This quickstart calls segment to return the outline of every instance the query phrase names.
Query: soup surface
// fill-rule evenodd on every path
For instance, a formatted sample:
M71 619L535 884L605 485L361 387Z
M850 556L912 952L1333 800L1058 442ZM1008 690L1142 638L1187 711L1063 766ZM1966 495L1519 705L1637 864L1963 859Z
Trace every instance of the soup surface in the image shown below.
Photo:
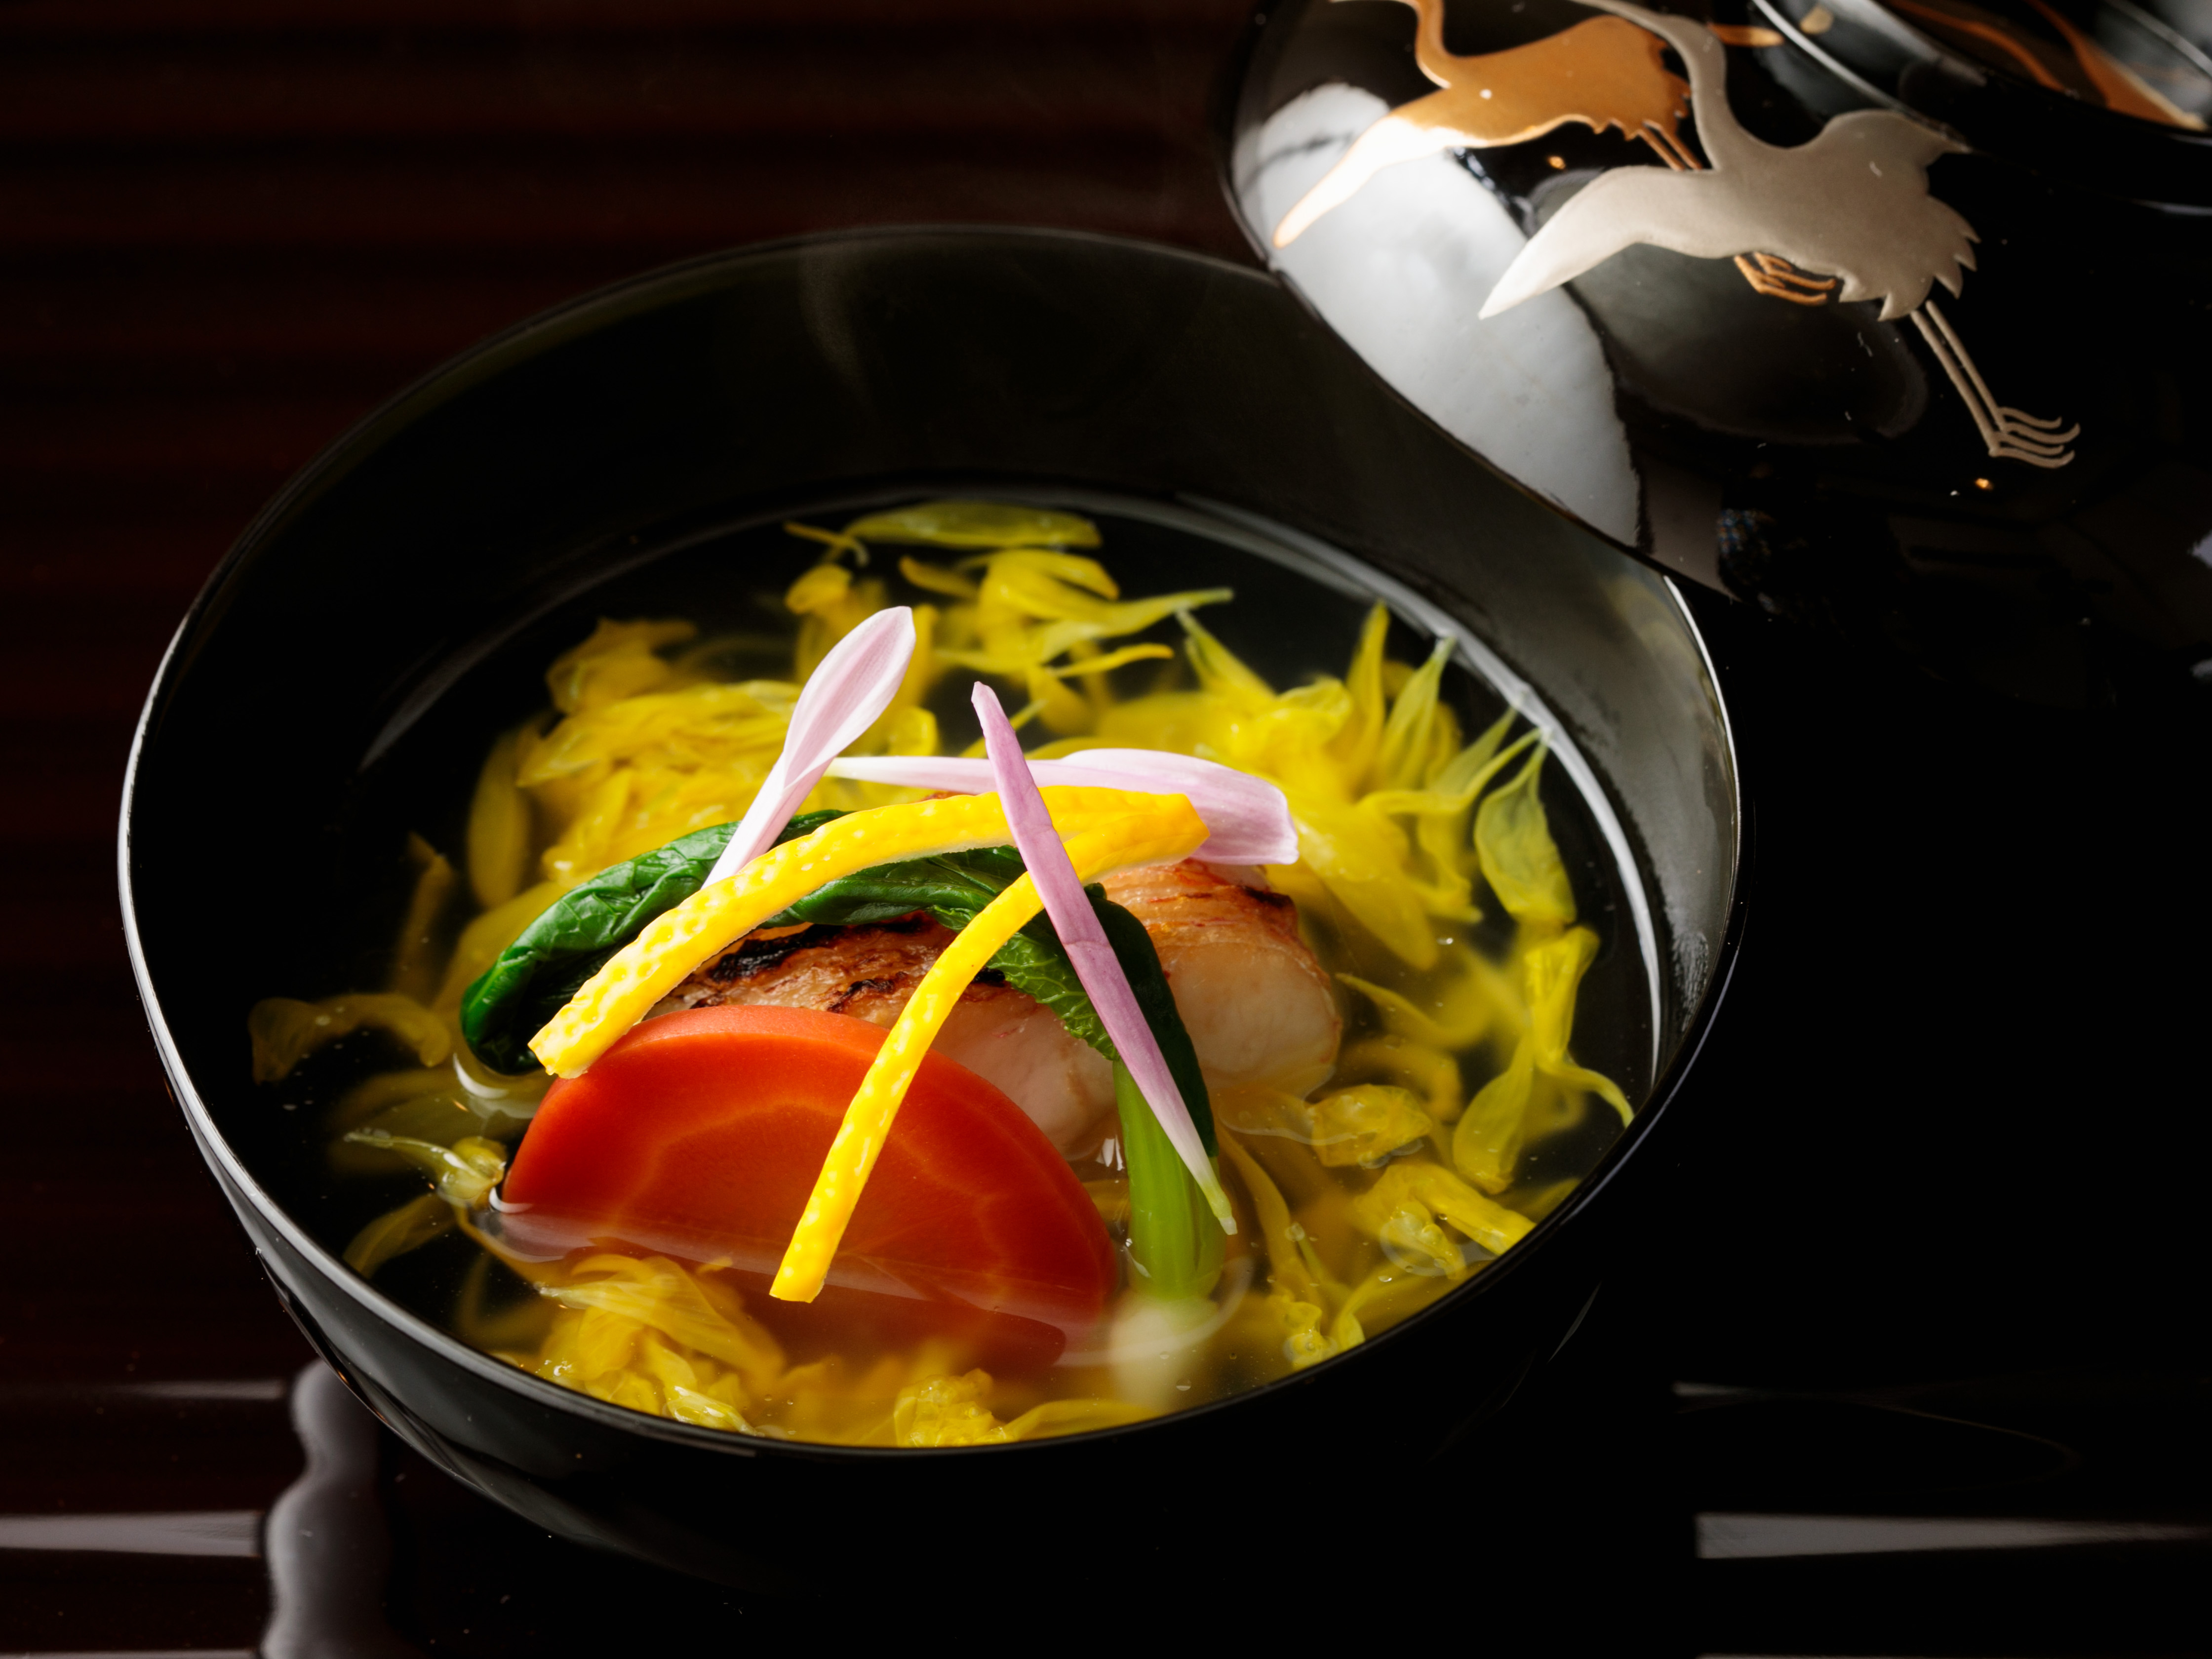
M490 1355L604 1401L732 1431L875 1445L965 1445L1109 1426L1214 1400L1328 1359L1435 1302L1516 1246L1601 1158L1651 1079L1650 949L1605 804L1577 788L1560 740L1469 666L1482 658L1363 593L1358 574L1182 509L1077 500L1074 506L911 501L737 530L643 563L541 615L483 657L369 770L346 840L359 936L334 941L328 983L278 987L248 1017L279 1197L380 1289ZM1298 857L1258 869L1176 855L1108 870L1091 901L1151 1024L1209 1154L1182 1164L1042 916L972 969L951 970L983 911L1024 881L1011 847L891 857L829 883L790 873L788 906L676 964L648 1007L598 1032L604 1054L557 1083L537 1064L552 1033L717 894L708 867L778 760L800 689L841 638L889 605L912 607L919 647L890 705L846 753L854 757L982 755L970 688L996 690L1032 763L1106 749L1200 756L1279 787ZM890 855L946 814L998 809L882 781L825 777L754 870L819 868L858 833ZM929 1043L839 1234L817 1225L833 1138L907 1033ZM1048 788L1056 830L1076 849L1078 811L1114 812L1109 842L1167 798ZM818 1233L827 1267L811 1300L775 1277Z

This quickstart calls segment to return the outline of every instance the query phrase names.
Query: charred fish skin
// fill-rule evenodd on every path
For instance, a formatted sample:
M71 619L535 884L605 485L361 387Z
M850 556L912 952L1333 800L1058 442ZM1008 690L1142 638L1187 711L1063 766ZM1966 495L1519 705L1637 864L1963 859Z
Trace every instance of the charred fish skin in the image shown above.
M793 953L811 945L826 943L842 930L827 925L807 925L793 928L763 930L747 936L734 948L702 969L700 975L719 985L728 985L775 967Z
M888 1027L953 934L929 916L918 914L883 923L849 927L818 925L756 933L696 972L652 1012L730 1005L801 1007L846 1013Z

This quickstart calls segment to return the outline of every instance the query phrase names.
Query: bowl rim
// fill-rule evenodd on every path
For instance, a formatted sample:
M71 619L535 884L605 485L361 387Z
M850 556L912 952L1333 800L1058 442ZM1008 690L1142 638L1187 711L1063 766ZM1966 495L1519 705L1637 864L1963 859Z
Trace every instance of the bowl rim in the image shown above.
M1281 294L1279 278L1203 253L1138 239L1039 227L917 224L836 229L743 246L678 261L578 295L490 335L420 375L327 441L255 514L203 584L167 645L133 731L119 800L116 847L118 887L126 951L160 1061L200 1152L234 1202L241 1200L312 1269L366 1313L436 1357L540 1407L578 1413L605 1428L738 1458L776 1455L835 1463L1041 1455L1149 1430L1193 1425L1215 1413L1307 1384L1480 1295L1494 1284L1526 1276L1522 1263L1568 1230L1613 1182L1684 1087L1704 1049L1734 975L1748 911L1753 820L1735 726L1712 649L1673 578L1655 571L1694 647L1712 697L1734 813L1729 854L1733 879L1723 935L1714 950L1710 979L1640 1107L1590 1174L1513 1249L1418 1312L1325 1361L1248 1389L1133 1424L1010 1443L929 1448L836 1445L693 1425L607 1403L493 1358L375 1288L281 1206L246 1166L202 1098L170 1029L140 936L132 869L133 823L141 767L155 724L189 666L185 651L234 570L276 533L292 512L352 467L385 436L509 364L512 355L586 320L597 326L644 299L663 303L730 269L842 244L915 242L951 237L979 249L995 244L1087 244L1179 263ZM1348 552L1342 555L1395 586L1396 580ZM265 1271L279 1278L276 1265L257 1249ZM1622 557L1613 543L1582 528Z

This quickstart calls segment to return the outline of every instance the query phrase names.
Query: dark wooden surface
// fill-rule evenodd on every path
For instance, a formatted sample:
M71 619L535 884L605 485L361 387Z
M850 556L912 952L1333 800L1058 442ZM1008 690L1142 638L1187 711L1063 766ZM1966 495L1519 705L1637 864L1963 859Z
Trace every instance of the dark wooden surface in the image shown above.
M251 1650L271 1605L256 1521L301 1470L286 1391L307 1355L241 1246L163 1091L123 955L112 880L112 816L131 722L168 632L224 548L288 473L387 393L480 336L591 287L687 254L860 222L992 221L1104 229L1246 258L1215 183L1205 119L1214 77L1247 23L1236 0L38 0L0 5L0 1215L12 1224L0 1288L0 1653ZM2206 1519L2202 950L2211 927L2203 720L2123 720L1998 706L1839 654L1716 601L1702 606L1746 727L1759 808L1758 902L1705 1135L1684 1147L1674 1212L1627 1255L1567 1354L1499 1430L1443 1473L1377 1469L1384 1522L1309 1539L1281 1583L1238 1591L1297 1641L1320 1607L1388 1608L1390 1571L1466 1578L1438 1626L1459 1645L1510 1616L1548 1638L1633 1613L1611 1652L2201 1652L2186 1612L2204 1557L2040 1554L1804 1562L1695 1560L1698 1513L1833 1508ZM378 1650L554 1654L704 1630L727 1646L760 1607L547 1540L385 1442L375 1501L392 1547ZM1900 1403L2060 1440L2078 1457L2063 1479L1946 1494L1947 1459L1877 1432ZM1414 1547L1474 1528L1482 1551L1438 1567ZM1754 1384L1815 1415L1776 1423L1768 1395L1697 1392ZM177 1547L177 1516L211 1516L206 1548ZM1887 1489L1848 1478L1885 1457L1908 1471ZM1111 1495L1102 1496L1098 1556L1113 1559ZM1853 1401L1848 1432L1808 1396Z

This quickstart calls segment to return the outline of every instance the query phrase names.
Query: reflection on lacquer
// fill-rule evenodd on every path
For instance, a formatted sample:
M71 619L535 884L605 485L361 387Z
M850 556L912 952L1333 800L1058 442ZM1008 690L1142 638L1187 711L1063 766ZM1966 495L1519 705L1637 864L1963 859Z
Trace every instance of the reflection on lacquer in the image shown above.
M1641 46L1596 19L1528 46L1485 56L1456 58L1443 50L1443 0L1405 0L1420 13L1416 61L1444 89L1384 114L1279 222L1273 240L1284 247L1384 167L1448 147L1476 148L1522 142L1571 121L1646 141L1668 167L1615 167L1599 175L1540 228L1502 275L1479 313L1486 320L1562 285L1638 243L1704 258L1730 258L1758 293L1798 305L1880 301L1884 322L1910 317L1967 409L1991 457L2049 469L2069 464L2079 428L1999 404L1931 292L1937 283L1958 296L1978 236L1962 216L1929 193L1927 165L1966 147L1931 126L1892 110L1858 110L1836 117L1804 145L1771 146L1742 128L1727 101L1724 39L1765 45L1768 33L1720 28L1616 0L1583 0L1632 24ZM1664 66L1658 42L1672 46L1689 71L1689 101L1705 165L1681 144L1674 127L1683 83Z

